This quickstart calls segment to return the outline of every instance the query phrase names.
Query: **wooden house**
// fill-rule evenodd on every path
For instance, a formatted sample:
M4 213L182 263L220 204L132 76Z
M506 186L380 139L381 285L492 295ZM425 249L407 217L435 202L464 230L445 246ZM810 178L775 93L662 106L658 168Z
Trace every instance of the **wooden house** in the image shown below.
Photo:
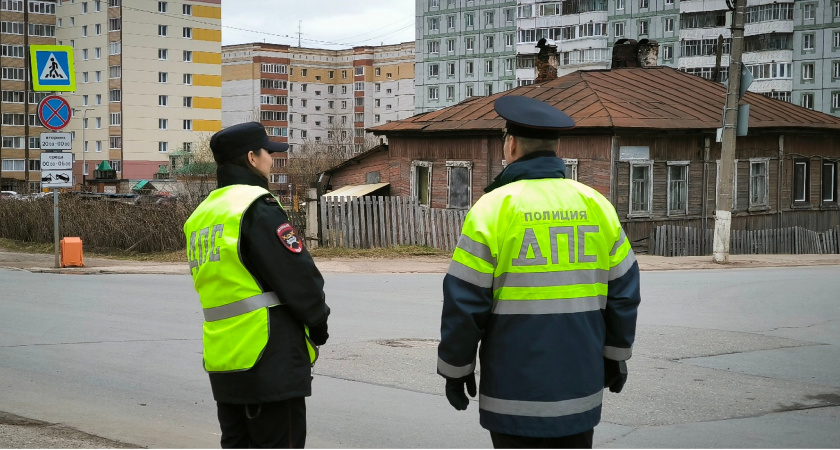
M580 71L537 85L524 86L488 97L472 98L455 106L374 127L370 131L387 138L387 148L373 149L327 172L332 188L368 182L389 183L390 195L413 198L432 208L468 209L503 168L502 132L505 122L493 110L493 101L504 95L522 95L545 101L570 115L577 125L562 136L556 153L567 161L567 175L595 188L613 202L629 236L636 241L649 237L656 226L668 224L713 230L718 168L722 145L717 140L725 98L725 86L668 67L630 67L608 70ZM840 118L749 92L740 101L750 105L748 135L737 138L733 230L759 230L797 226L820 232L840 225L838 174L840 155Z

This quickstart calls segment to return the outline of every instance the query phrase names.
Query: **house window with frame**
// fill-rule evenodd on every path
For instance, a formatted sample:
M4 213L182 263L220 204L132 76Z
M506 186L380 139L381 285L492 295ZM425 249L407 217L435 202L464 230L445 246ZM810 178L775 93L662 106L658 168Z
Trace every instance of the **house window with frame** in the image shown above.
M435 78L439 76L439 64L429 64L429 77L431 78Z
M805 80L813 80L814 78L814 63L803 63L802 66L802 79Z
M649 33L649 20L640 20L638 24L639 24L639 35L648 35Z
M814 20L815 18L816 5L812 3L807 4L803 5L803 19L806 20Z
M674 19L672 18L665 18L663 22L664 30L666 32L673 32L674 30Z
M447 86L446 89L446 95L447 100L453 100L455 96L455 86Z
M470 13L465 13L464 16L465 27L473 27L474 25L474 14Z
M809 187L810 183L809 176L809 161L806 159L795 159L794 161L793 174L792 199L794 203L805 203L809 202Z
M411 168L412 175L411 178L411 194L412 198L417 200L420 205L429 207L431 198L431 180L433 163L428 161L412 161Z
M465 49L469 51L473 51L474 49L474 43L475 41L473 37L466 37L465 40Z
M447 171L447 208L462 209L468 209L471 205L472 191L471 186L472 162L468 161L446 161Z
M493 49L494 47L494 36L492 35L486 35L485 38L485 51L489 51Z
M159 142L158 150L160 153L164 153L168 151L168 142Z
M578 159L567 158L563 158L563 161L566 167L566 174L565 178L577 181L578 179Z
M474 65L473 61L466 61L465 64L465 74L468 75L473 75L474 71Z
M838 187L837 176L837 162L835 161L824 160L822 164L821 181L821 199L823 204L837 204Z
M750 160L750 167L749 192L749 207L752 208L769 206L768 183L768 174L769 160Z
M689 163L687 162L669 162L668 167L668 189L667 193L668 199L668 215L683 215L687 214L688 193L688 173Z
M622 22L617 22L613 24L614 26L614 37L618 38L619 37L623 37L624 35L624 23Z
M814 109L814 94L812 93L803 93L801 99L801 106L808 109Z
M615 9L618 10L623 10L625 9L626 1L627 0L615 0Z
M428 99L431 100L438 100L439 94L439 88L437 87L430 87L428 91Z
M650 160L646 162L638 162L630 164L630 197L629 201L630 207L630 215L650 215L652 211L652 168L653 164Z
M805 51L813 51L815 48L815 34L811 33L801 35L803 39L802 50Z
M428 44L428 52L431 54L439 54L440 50L440 42L435 40L436 41L429 41Z
M433 18L429 18L429 31L435 31L439 30L439 17L431 17Z
M835 110L840 109L840 92L832 92L832 110Z
M664 62L665 61L672 61L673 59L673 46L671 45L665 45L662 48L663 52L662 53Z
M168 36L168 26L166 25L158 25L158 36L160 36L164 37Z
M455 28L456 16L454 15L450 15L448 16L447 17L447 28L451 30Z
M639 8L649 8L649 0L639 0Z

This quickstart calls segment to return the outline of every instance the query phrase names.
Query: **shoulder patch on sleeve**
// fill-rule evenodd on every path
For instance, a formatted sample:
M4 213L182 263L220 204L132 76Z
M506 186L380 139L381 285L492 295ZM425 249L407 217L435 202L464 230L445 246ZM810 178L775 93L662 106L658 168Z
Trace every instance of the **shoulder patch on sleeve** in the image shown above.
M272 196L266 196L268 197L264 197L264 201L266 204L273 205L279 205L279 204L276 198Z
M301 253L303 249L303 244L294 228L288 223L284 223L277 228L276 233L282 244L288 250L294 253Z

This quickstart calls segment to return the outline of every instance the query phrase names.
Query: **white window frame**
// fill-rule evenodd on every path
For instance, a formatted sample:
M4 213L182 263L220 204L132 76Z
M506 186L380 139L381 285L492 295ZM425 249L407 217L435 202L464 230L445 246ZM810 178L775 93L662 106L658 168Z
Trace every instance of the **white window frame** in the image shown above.
M446 207L454 209L469 209L472 204L472 187L473 163L470 161L446 161L447 173L447 188ZM451 196L452 178L451 176L452 168L465 168L468 170L469 178L467 187L468 203L466 206L453 206L451 203Z
M578 181L578 159L574 158L562 158L564 163L566 167L566 174L565 178L573 180Z
M838 201L838 184L837 173L838 165L837 161L823 159L821 163L820 180L821 178L820 191L821 204L826 204L837 205ZM830 183L830 190L831 198L826 198L824 194L826 182ZM827 167L831 167L831 177L828 181L825 176L825 171Z
M417 167L424 167L428 169L427 196L428 204L420 204L420 206L429 207L432 202L432 194L433 166L433 162L429 161L424 161L414 160L411 164L411 177L410 184L411 198L420 202L420 201L417 183Z
M757 208L764 209L769 208L769 170L770 166L769 162L769 158L751 158L749 161L749 184L748 188L749 196L749 209ZM754 202L753 170L753 166L758 164L764 165L764 186L763 199Z
M809 179L809 161L797 158L793 160L793 178L791 188L791 198L793 203L808 203L809 201L808 189L810 180ZM804 169L802 175L802 186L797 186L796 180L797 172L800 168ZM802 191L802 196L800 199L796 194L797 187L801 187Z
M689 192L690 161L667 161L667 182L666 213L668 216L677 215L688 215ZM684 187L684 208L675 210L671 209L672 203L672 187L671 168L673 167L682 167L685 172Z
M653 160L635 160L630 162L629 163L629 186L628 209L628 217L649 217L652 215L653 197ZM648 171L646 192L647 198L647 206L645 210L634 210L634 206L633 169L636 167L646 167Z

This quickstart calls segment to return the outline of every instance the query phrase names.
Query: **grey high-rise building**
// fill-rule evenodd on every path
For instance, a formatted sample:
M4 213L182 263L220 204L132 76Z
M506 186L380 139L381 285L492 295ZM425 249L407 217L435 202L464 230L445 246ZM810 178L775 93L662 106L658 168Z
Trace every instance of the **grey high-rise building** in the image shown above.
M515 68L516 1L504 0L416 0L416 32L415 113L431 111L455 104L471 96L483 96L512 88L516 85Z
M483 95L534 82L536 42L543 37L558 46L558 77L575 70L610 68L611 47L620 39L652 39L660 44L658 63L711 79L715 71L718 36L724 37L719 81L727 81L732 15L725 0L576 0L554 1L528 0L417 0L416 81L416 112L430 111L454 104L472 95ZM747 7L743 61L755 78L749 90L834 115L840 114L840 0L748 0ZM487 48L486 36L492 36L493 49ZM488 23L485 18L489 13L497 20Z

